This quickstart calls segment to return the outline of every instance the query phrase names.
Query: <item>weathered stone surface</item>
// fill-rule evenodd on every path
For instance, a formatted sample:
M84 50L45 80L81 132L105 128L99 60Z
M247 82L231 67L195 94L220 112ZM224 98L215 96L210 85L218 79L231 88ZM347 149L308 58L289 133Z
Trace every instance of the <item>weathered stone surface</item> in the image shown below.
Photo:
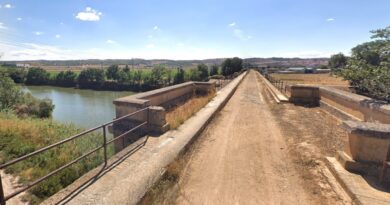
M347 109L351 109L361 113L364 117L364 121L371 122L377 122L381 123L390 124L390 105L385 103L381 101L378 101L368 97L337 89L329 87L323 86L319 87L321 99L327 99L335 103L339 104L343 106Z
M364 122L350 121L343 122L343 127L348 131L349 143L347 153L350 153L352 158L356 161L360 162L373 163L381 163L385 159L390 143L390 124L384 124Z
M290 97L289 101L295 104L301 104L314 106L318 106L319 104L320 99L319 88L315 86L301 85L294 85L290 87Z
M368 181L370 179L365 179L360 175L349 172L343 168L339 162L335 158L327 157L326 160L328 166L332 172L332 173L354 201L356 204L365 205L381 205L390 204L390 194L387 193L376 188L371 186Z
M119 122L115 124L126 124L123 126L113 126L114 130L114 137L118 136L118 133L122 133L132 128L127 128L126 123L130 122L135 125L148 121L147 132L150 132L154 134L160 134L169 130L169 126L166 121L165 117L166 115L165 108L169 108L176 105L176 104L189 98L196 92L215 92L215 83L203 82L188 82L176 85L141 93L121 98L114 100L116 112L116 117L118 118L142 109L149 107L149 109L127 118L128 121ZM127 144L125 140L118 140L115 142L116 152L124 148Z

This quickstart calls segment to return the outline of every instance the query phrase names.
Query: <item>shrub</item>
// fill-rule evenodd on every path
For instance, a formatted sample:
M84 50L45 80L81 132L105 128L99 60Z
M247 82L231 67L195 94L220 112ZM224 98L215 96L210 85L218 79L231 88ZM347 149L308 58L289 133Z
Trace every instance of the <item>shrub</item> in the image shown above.
M17 104L22 102L23 98L23 93L20 89L20 88L16 86L14 82L8 77L4 75L0 75L0 111L6 109L11 109Z

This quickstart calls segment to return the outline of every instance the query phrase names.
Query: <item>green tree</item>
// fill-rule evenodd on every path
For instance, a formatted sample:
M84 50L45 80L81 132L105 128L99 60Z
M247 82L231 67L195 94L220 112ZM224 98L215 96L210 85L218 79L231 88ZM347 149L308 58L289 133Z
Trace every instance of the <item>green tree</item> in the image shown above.
M213 65L210 70L210 76L217 75L218 75L218 73L219 67L217 65Z
M166 72L166 71L165 67L161 66L157 66L152 69L152 70L150 78L150 82L152 86L160 86L164 84L164 79Z
M345 79L349 81L350 85L354 87L357 92L378 99L390 102L390 27L386 27L388 28L371 31L373 35L372 36L373 41L364 43L357 46L352 49L352 54L343 70L339 74Z
M44 85L49 83L50 75L50 73L45 70L41 68L30 68L27 73L26 80L26 84L31 85Z
M117 65L111 65L106 71L106 75L107 79L112 80L118 80L119 76L119 66Z
M61 86L70 87L75 86L77 75L75 72L69 70L67 71L61 71L61 72L57 74L56 79L56 84Z
M133 78L135 83L136 83L140 86L142 82L142 70L137 70L134 72L134 76Z
M177 68L177 70L174 76L174 84L179 84L184 82L184 78L185 74L184 70L181 68Z
M233 57L235 58L230 59L232 58L225 59L225 60L222 64L222 75L227 76L234 74L236 72L240 72L243 68L243 60L237 57Z
M11 67L13 68L8 68L7 71L8 74L11 79L16 83L24 83L26 77L26 73L25 69L21 68Z
M227 76L232 74L233 72L232 63L232 59L228 58L229 59L225 59L223 62L221 68L222 66L222 75Z
M196 68L191 68L193 69L189 69L187 70L185 79L187 79L187 81L199 81L201 80L200 75L200 73L198 69Z
M234 72L232 74L236 72L240 72L243 68L243 60L241 58L235 57L231 60L232 71Z
M124 69L123 68L124 72L128 72L126 73L130 72L129 66L128 67L127 63Z
M197 67L197 69L199 73L199 77L201 81L204 81L208 79L209 73L207 65L203 64L199 64Z
M101 88L101 87L104 82L104 70L100 69L93 68L89 68L80 72L78 79L78 83L81 88Z
M329 62L328 60L328 65L331 69L333 73L337 73L339 72L346 66L347 62L347 57L343 55L345 54L339 53L331 56Z

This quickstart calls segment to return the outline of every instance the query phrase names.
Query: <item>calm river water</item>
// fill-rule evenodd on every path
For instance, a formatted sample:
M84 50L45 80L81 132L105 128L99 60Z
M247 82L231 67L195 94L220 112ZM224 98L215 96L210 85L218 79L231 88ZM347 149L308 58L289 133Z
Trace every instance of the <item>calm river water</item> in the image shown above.
M23 90L31 93L33 96L41 99L46 98L52 99L55 108L53 112L53 120L65 123L72 123L78 126L78 127L89 128L99 125L111 120L115 117L115 109L112 101L117 98L134 94L131 92L101 91L87 90L83 90L71 88L67 88L47 86L23 86Z

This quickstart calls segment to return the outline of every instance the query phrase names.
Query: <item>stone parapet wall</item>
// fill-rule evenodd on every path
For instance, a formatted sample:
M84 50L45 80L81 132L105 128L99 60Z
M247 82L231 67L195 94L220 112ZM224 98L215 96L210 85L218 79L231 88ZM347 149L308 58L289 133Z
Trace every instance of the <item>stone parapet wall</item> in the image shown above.
M334 88L322 86L300 85L293 85L287 87L290 92L290 102L298 104L304 104L319 105L320 101L327 105L327 107L332 107L339 111L343 112L347 115L350 115L362 121L371 122L375 122L387 124L390 124L390 104L386 104L368 97L341 90Z
M390 124L390 105L382 102L377 101L371 98L341 90L333 88L327 87L319 87L320 92L321 100L327 102L352 115L364 121L369 122L376 122L381 123Z
M146 110L130 117L126 120L114 124L113 129L114 137L119 136L120 134L129 130L129 125L134 126L143 122L148 121L148 125L141 129L145 132L161 134L169 130L169 126L166 121L166 110L177 105L177 104L190 98L196 93L202 93L215 92L215 83L203 82L188 82L176 85L150 91L116 99L114 101L116 113L116 118L118 118L142 109L147 108ZM117 140L116 146L116 150L119 151L128 144L123 140Z

